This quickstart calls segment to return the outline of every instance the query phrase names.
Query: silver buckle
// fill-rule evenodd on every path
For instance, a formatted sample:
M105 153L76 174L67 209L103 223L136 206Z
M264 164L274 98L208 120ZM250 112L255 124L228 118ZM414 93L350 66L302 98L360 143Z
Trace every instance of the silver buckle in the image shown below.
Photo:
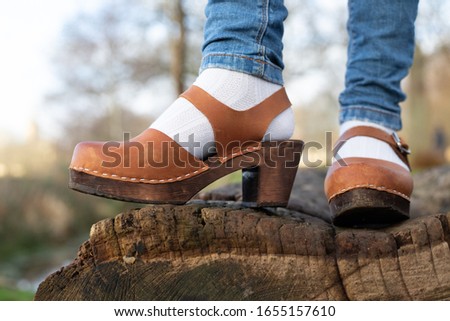
M409 155L411 153L410 149L405 148L400 139L400 138L396 132L393 132L392 135L393 139L401 153L404 154Z

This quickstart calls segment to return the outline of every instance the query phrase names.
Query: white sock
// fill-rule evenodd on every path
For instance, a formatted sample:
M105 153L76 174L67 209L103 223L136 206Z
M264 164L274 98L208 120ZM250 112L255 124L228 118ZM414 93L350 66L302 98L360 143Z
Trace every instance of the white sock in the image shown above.
M233 109L242 111L253 107L274 93L282 87L254 76L238 72L216 68L211 68L203 71L194 83L219 101ZM202 159L206 157L208 149L214 145L214 135L213 130L207 118L187 100L181 97L174 101L150 127L158 130L164 133L182 145L185 149L196 157ZM277 116L270 124L266 134L270 134L271 140L278 140L289 139L293 134L295 123L292 109L288 108ZM190 135L192 140L192 134L196 143L200 143L200 146L185 146L184 142L189 142Z
M408 167L401 160L398 156L387 143L371 137L358 136L350 138L339 150L338 154L340 158L353 157L358 157L379 159L395 163L403 167L409 171ZM383 130L389 134L391 134L395 131L380 125L368 122L356 120L347 121L342 124L340 128L340 136L346 131L351 128L359 126L365 126L374 127Z

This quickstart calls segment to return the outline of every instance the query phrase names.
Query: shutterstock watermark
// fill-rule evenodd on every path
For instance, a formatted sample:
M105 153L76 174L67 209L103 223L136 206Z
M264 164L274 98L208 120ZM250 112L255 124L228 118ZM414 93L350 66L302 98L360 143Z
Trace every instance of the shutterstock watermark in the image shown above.
M315 168L324 166L328 167L332 165L333 159L341 166L348 166L345 162L340 156L338 152L340 148L346 141L340 141L335 145L333 145L332 132L325 132L325 144L315 141L306 141L304 145L302 156L302 162L306 167L311 168ZM324 157L320 158L316 156L322 151L324 152L320 155L324 155Z
M333 147L332 140L332 132L325 132L325 144L315 141L308 141L304 143L301 149L288 141L272 141L267 135L262 143L262 148L258 148L260 142L252 141L232 141L225 146L219 145L215 142L201 143L195 139L195 134L189 135L186 141L181 140L178 134L173 141L165 141L159 142L149 141L143 142L131 139L129 133L125 133L123 142L111 141L103 144L102 151L104 158L102 166L106 168L122 167L127 168L145 168L149 167L158 168L167 168L175 166L179 168L197 167L204 163L211 167L222 166L239 168L258 165L264 162L265 166L270 167L282 166L287 168L298 166L298 158L301 157L301 162L305 167L314 168L325 166L331 166L333 159L342 166L346 166L345 161L339 156L338 151L343 142L339 143ZM216 156L218 150L222 151L225 157ZM191 155L206 155L200 160ZM326 157L316 157L319 153Z

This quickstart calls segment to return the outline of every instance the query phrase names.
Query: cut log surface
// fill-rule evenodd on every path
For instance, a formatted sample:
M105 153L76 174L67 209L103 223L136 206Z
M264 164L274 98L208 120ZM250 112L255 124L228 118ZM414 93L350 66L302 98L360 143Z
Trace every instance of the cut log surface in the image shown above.
M200 195L203 199L187 205L150 205L141 209L132 210L94 224L89 239L81 246L75 261L51 275L39 286L35 299L40 300L435 300L450 299L450 214L423 215L386 229L373 230L336 228L330 224L322 189L323 177L312 172L302 178L298 177L288 208L265 208L253 209L241 207L239 193L235 186ZM320 188L314 183L320 180Z

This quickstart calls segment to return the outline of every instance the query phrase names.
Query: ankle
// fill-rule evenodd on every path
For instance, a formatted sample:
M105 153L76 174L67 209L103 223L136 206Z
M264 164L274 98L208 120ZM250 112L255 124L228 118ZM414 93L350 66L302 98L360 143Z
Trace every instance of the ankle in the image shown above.
M340 148L338 153L341 158L348 158L352 157L363 158L369 158L387 161L397 164L409 171L408 167L398 156L386 142L372 137L362 136L356 136L351 138ZM378 124L357 120L353 120L342 123L340 130L340 135L352 128L360 126L373 127L384 131L390 135L396 131Z
M367 121L355 120L350 120L342 123L340 127L340 135L344 134L343 133L351 128L360 126L364 126L377 128L382 130L388 133L389 134L391 134L395 131L391 129L382 125Z
M253 107L279 90L281 86L267 81L252 75L230 70L218 68L210 68L203 71L194 83L194 85L200 87L222 103L235 110L243 111Z
M223 104L232 109L239 111L244 111L256 106L280 90L281 86L266 81L254 76L224 69L211 68L204 71L193 84L198 87ZM207 117L185 98L179 97L150 127L159 130L174 140L181 142L191 142L193 137L196 148L184 148L200 160L208 156L206 152L215 142L213 130ZM288 108L272 119L268 127L264 137L273 140L285 140L291 138L294 130L294 118L292 109ZM253 126L252 121L245 126ZM258 122L257 116L253 121ZM267 104L267 108L272 107Z

